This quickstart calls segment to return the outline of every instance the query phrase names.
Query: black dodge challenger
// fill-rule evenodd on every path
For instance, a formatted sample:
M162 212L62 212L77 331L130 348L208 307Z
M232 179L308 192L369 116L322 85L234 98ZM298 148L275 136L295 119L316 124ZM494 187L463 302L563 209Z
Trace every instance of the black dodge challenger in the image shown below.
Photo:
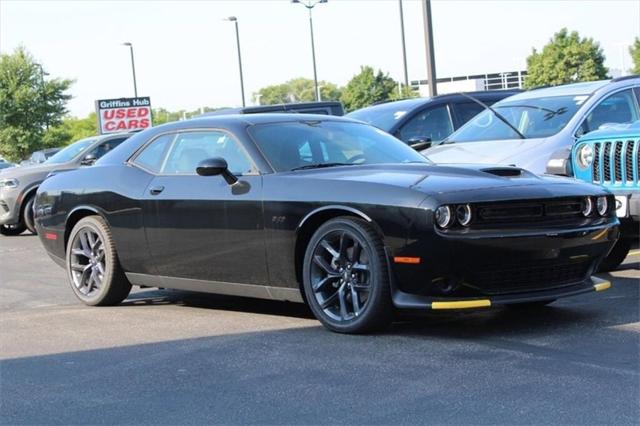
M399 140L369 125L345 118L292 114L269 114L249 116L217 116L172 123L137 133L100 160L94 167L58 174L46 180L39 188L34 210L40 239L53 259L67 270L70 284L77 297L88 305L113 305L128 297L132 284L308 303L315 316L330 330L352 333L369 331L387 325L396 309L454 309L487 307L495 305L544 305L558 298L609 288L609 283L590 276L619 236L612 195L598 187L557 177L539 177L516 167L434 165Z

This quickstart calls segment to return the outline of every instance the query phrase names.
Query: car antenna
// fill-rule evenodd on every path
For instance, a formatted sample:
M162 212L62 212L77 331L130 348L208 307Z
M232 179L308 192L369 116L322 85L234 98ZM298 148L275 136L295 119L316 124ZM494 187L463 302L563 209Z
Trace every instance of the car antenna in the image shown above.
M459 92L459 94L467 98L480 105L484 108L492 112L496 117L502 121L514 131L516 132L521 139L526 139L526 137L504 117L493 109L493 108L487 105L483 102L463 92Z

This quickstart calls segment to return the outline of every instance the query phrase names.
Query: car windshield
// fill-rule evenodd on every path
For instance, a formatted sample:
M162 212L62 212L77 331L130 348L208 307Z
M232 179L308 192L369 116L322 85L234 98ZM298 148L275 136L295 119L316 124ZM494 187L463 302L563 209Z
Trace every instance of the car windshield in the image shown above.
M425 103L424 99L413 99L409 100L399 101L374 106L357 110L347 114L347 117L362 121L375 126L383 130L388 131L406 114L420 104Z
M73 159L81 153L85 149L95 141L95 139L92 138L88 139L84 139L76 142L70 145L59 151L54 155L44 162L50 164L58 164L67 162Z
M449 137L448 142L469 142L489 140L503 140L525 138L544 138L555 134L565 127L587 98L587 95L545 97L528 99L508 99L495 104L492 108L514 128L511 127L489 110L485 110L470 121ZM515 127L521 135L516 132Z
M250 127L249 131L259 148L276 171L280 172L306 168L325 167L340 165L353 165L391 163L430 163L427 159L400 141L381 130L365 124L331 121L302 121L296 122L263 124Z

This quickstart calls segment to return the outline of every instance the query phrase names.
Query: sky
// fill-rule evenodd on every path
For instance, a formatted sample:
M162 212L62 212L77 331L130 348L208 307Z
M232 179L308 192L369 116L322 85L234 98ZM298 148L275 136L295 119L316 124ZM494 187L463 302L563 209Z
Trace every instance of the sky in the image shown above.
M9 53L22 44L44 67L49 76L76 79L70 91L73 97L68 106L71 115L83 117L94 110L94 100L134 96L129 51L121 42L132 42L134 49L139 96L150 96L153 106L176 110L194 110L201 107L239 106L241 102L234 24L223 19L232 15L238 18L247 103L251 104L251 94L268 85L281 83L296 77L313 78L308 13L304 7L286 0L134 1L54 1L0 0L0 53ZM640 32L640 0L493 0L432 0L432 9L437 77L445 77L526 69L526 58L534 48L541 49L560 28L566 27L599 42L606 56L606 66L615 69L632 67L628 47ZM313 8L318 79L344 85L365 64L381 69L397 80L403 80L400 26L398 0L330 0ZM409 80L426 79L426 69L421 0L403 0Z

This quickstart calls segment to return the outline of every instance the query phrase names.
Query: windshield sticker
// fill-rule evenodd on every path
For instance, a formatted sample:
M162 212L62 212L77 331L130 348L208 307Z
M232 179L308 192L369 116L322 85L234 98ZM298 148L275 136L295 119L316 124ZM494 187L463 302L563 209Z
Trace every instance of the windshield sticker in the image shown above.
M575 96L573 99L576 105L578 106L582 104L588 97L587 95L578 95L580 96Z
M397 120L398 120L404 116L407 112L408 111L396 111L394 114L394 119Z

